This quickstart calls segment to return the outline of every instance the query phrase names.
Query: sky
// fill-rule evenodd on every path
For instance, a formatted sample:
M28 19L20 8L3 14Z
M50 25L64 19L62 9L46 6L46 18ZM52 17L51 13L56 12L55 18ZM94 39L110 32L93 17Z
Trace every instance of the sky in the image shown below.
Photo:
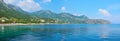
M57 13L66 12L70 13L76 16L85 15L89 17L89 18L96 19L104 19L109 20L114 24L119 24L120 22L120 0L5 0L3 1L7 4L11 4L19 7L23 10L27 12L33 12L41 10L50 10Z

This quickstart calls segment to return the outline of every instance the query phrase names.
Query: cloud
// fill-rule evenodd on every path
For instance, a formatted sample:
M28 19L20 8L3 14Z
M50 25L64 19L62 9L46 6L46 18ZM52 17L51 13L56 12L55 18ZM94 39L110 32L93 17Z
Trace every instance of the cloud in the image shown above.
M23 10L29 12L33 12L41 10L41 8L40 4L36 2L33 0L8 0L10 1L6 0L8 1L3 0L5 1L5 3L14 5L19 7Z
M99 12L104 15L108 17L111 16L109 12L110 11L108 11L104 9L99 9Z
M37 11L41 10L41 5L40 7L39 3L37 3L32 0L23 0L25 1L21 1L16 5L18 6L24 10L24 11L31 12Z
M53 1L51 0L43 0L43 2L47 3Z
M14 2L14 0L4 0L5 3L10 4Z
M73 13L74 16L82 16L78 13Z
M19 0L2 0L7 4L13 4Z
M66 11L66 7L62 6L64 7L61 7L61 11L64 12Z

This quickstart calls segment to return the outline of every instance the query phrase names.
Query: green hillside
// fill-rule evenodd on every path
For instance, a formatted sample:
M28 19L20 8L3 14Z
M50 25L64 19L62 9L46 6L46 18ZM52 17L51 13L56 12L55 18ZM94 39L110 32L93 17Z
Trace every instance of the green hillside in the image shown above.
M30 13L26 12L19 8L19 7L8 4L6 4L1 0L0 3L0 23L55 23L60 24L58 23L62 24L60 23L64 24L62 23L71 24L107 24L111 23L107 20L99 19L89 19L87 16L83 15L79 16L75 16L69 13L64 13L66 12L62 13L58 14L58 13L53 12L49 10L41 10L36 12Z

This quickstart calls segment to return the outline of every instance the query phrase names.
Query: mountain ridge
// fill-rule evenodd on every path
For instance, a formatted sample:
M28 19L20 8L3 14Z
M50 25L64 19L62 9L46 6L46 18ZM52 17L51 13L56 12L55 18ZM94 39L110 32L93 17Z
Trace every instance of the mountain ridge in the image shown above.
M86 15L76 16L75 16L70 13L64 12L60 13L56 13L49 10L41 10L36 12L30 13L24 11L20 8L9 4L6 4L2 1L4 0L1 0L0 3L0 18L1 22L0 23L2 23L3 16L4 17L8 19L7 21L10 23L13 23L11 21L15 22L18 23L59 23L74 24L109 24L111 23L107 20L101 19L89 19ZM11 18L13 20L10 21ZM6 21L5 23L7 23Z

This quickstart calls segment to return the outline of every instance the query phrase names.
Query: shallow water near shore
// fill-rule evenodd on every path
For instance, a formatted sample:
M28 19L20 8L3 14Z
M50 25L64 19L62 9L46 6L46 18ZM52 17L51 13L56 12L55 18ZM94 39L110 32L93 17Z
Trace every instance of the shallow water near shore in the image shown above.
M16 25L12 26L0 26L0 41L119 41L120 39L120 24L114 24L106 25L102 25L98 24L100 25L95 24L89 25L91 24L49 24L45 25L27 25L21 26L23 25L15 26Z

